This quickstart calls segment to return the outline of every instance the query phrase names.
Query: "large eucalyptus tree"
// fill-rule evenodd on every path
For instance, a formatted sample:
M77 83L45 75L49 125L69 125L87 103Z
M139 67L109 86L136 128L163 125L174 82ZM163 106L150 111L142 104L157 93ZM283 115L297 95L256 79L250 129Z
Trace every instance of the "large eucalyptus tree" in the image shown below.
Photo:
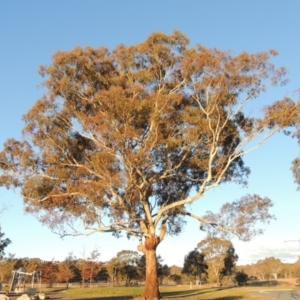
M270 57L276 55L275 51L263 52L255 54L241 53L236 56L229 52L197 46L193 48L188 47L188 38L176 30L172 35L153 33L142 43L131 46L120 45L111 51L103 47L95 49L77 47L73 50L54 53L52 65L41 67L40 72L45 78L44 85L46 92L24 116L24 140L8 139L0 156L0 185L10 188L17 188L23 197L26 211L35 214L39 220L61 235L108 232L118 236L123 232L139 241L138 249L146 255L146 282L143 298L152 299L160 297L157 276L156 249L167 233L173 235L179 234L188 216L198 220L200 228L210 228L236 234L242 239L249 239L257 232L253 226L258 221L266 222L272 217L267 211L272 204L269 199L250 195L231 204L224 204L221 218L211 213L202 216L190 210L191 204L202 199L207 191L227 182L245 184L250 170L244 165L243 156L255 149L276 132L292 124L297 111L297 104L287 98L275 102L269 101L269 106L264 106L261 98L254 106L258 111L249 110L247 105L258 98L270 84L283 84L285 68L276 69L270 62ZM77 226L80 219L83 226Z

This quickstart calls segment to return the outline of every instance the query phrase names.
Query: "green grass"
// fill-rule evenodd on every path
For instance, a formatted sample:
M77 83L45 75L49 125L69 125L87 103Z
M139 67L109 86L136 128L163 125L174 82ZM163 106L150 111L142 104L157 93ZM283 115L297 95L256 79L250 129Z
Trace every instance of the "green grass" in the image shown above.
M83 288L73 288L69 289L63 294L63 298L98 298L132 298L136 297L142 293L143 289L143 287L94 287L88 288L90 287L87 287Z
M160 286L160 291L163 298L181 298L184 300L184 298L205 299L233 300L253 297L251 292L262 290L262 287L250 287L210 288L202 287L198 289L191 289L187 286ZM142 294L144 287L87 287L83 288L72 288L65 290L60 296L60 298L65 299L69 298L80 299L94 298L101 299L132 299L137 297ZM263 290L274 289L283 289L283 286L279 286L275 287L264 287ZM53 292L57 292L60 290L52 289ZM296 287L287 286L285 288L294 288ZM264 298L255 296L255 298Z

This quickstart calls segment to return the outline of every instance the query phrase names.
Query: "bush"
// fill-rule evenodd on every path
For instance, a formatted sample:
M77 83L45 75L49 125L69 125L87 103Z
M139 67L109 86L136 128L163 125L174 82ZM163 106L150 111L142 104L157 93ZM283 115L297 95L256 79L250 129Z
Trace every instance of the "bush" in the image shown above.
M235 276L235 280L239 286L244 286L248 283L247 282L249 279L248 275L243 271L238 271L240 272L237 272Z

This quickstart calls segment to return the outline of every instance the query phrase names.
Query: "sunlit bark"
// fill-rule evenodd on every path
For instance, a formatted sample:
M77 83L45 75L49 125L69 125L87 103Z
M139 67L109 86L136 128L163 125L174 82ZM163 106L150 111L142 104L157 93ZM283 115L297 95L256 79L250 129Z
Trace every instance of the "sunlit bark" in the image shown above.
M156 249L160 241L159 237L154 236L152 237L147 237L144 244L143 245L141 244L138 249L141 251L145 254L146 262L146 273L145 288L143 293L141 297L147 299L159 299L160 297L158 277L157 270L157 266Z

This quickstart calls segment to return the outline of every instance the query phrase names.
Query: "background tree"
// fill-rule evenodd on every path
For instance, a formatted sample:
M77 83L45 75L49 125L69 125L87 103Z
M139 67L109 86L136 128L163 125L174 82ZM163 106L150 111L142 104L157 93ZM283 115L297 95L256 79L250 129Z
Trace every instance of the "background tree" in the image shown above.
M58 266L58 270L57 279L66 283L66 287L68 290L69 286L70 280L74 278L75 276L75 259L72 253L69 253L69 254L64 261L60 262Z
M182 274L185 274L193 276L193 278L196 278L196 284L200 283L201 285L201 274L205 273L206 275L208 266L204 260L204 254L200 253L198 249L194 249L194 250L190 252L186 255L184 259L184 263L182 271Z
M43 261L39 258L35 258L23 257L25 258L20 258L20 259L16 266L15 265L15 269L20 269L18 268L22 267L24 268L26 272L31 273L37 270L40 266L42 262Z
M79 259L77 263L78 268L80 273L81 281L81 286L84 287L88 282L88 285L90 288L93 280L97 275L101 268L101 266L102 264L97 262L85 259Z
M89 284L90 288L93 280L97 275L101 268L102 264L102 263L98 261L99 257L100 257L100 253L97 248L93 250L88 254L86 254L86 249L84 246L81 253L81 259L77 259L77 267L79 271L81 279L81 284L84 288L86 280Z
M270 276L271 276L276 280L278 277L283 268L283 264L280 259L276 259L275 257L268 257L260 261L260 263L264 264L266 269L268 270L269 277Z
M21 268L22 268L28 273L34 273L36 270L38 273L35 273L34 277L30 276L24 276L24 283L30 284L32 283L32 279L36 284L38 282L40 267L43 262L40 258L36 258L22 257L24 258L19 258L16 262L13 269L10 271L14 270L18 270ZM48 282L50 286L51 285L50 280L45 280L45 282Z
M114 257L109 260L109 261L105 263L105 266L108 276L109 279L113 286L117 281L117 276L119 269L119 260L115 257Z
M24 140L9 139L0 153L0 185L10 188L18 188L24 200L26 212L35 214L39 220L61 235L79 234L78 219L83 220L83 228L88 235L94 232L110 232L117 237L123 232L139 241L139 248L146 256L146 278L145 289L142 296L148 299L159 298L156 257L156 249L167 233L172 236L180 233L187 217L196 218L201 228L237 234L242 240L248 240L262 231L254 227L258 221L266 222L273 217L267 212L272 204L270 200L256 195L249 195L231 204L224 204L220 216L209 212L204 216L197 215L189 210L191 204L199 200L210 190L224 183L246 184L249 168L243 163L243 156L260 146L270 136L294 122L298 106L290 99L286 98L262 107L252 115L253 107L258 108L263 101L252 104L269 85L284 84L286 69L276 68L269 61L276 51L262 52L255 54L241 53L235 56L229 52L197 46L188 49L188 38L176 30L172 35L153 33L142 43L127 47L121 44L111 51L103 47L97 49L77 47L72 51L54 53L52 65L41 67L40 73L46 77L44 85L48 92L24 116Z
M182 283L182 278L181 274L182 272L182 268L178 266L174 265L170 267L169 266L170 273L169 277L173 282L174 280L174 283L178 284Z
M258 277L257 268L256 264L252 263L254 264L246 265L240 265L236 266L236 272L238 272L242 271L246 273L249 277L249 280L259 280Z
M106 267L105 268L105 264L104 262L99 272L98 273L96 279L97 277L97 280L104 282L108 282L109 280L109 278Z
M38 272L39 271L41 272L42 282L48 284L48 287L52 287L57 278L58 268L58 264L52 261L44 261L40 264Z
M182 284L182 279L181 275L177 274L171 274L170 277L170 279L174 281L176 285L177 284L178 286L178 284Z
M14 267L17 260L13 254L8 254L8 256L0 258L0 281L5 283L9 283L11 281L12 277L12 271L15 270Z
M294 264L293 269L293 273L294 277L296 277L300 278L300 257L299 255L298 259Z
M2 259L5 254L5 251L4 251L7 246L11 243L11 240L7 238L4 238L5 235L2 231L1 225L0 227L0 259Z
M283 263L283 267L281 271L282 276L285 278L291 278L293 273L294 265L295 264L289 263Z
M145 255L141 255L139 261L138 259L137 267L137 271L140 281L144 281L146 277L146 259Z
M170 266L170 273L172 274L176 274L180 275L182 272L182 267L176 266L177 265L174 265Z
M163 259L159 254L157 257L157 272L160 285L161 284L163 283L164 279L169 277L170 273L170 269L168 265L163 263Z
M197 246L200 252L204 255L208 268L208 273L210 280L215 281L220 285L222 280L223 276L228 274L230 270L234 265L237 259L237 257L234 252L234 249L232 244L229 240L225 240L214 237L208 237L201 241Z
M87 258L87 262L89 277L89 282L90 288L94 278L96 277L102 266L102 262L99 261L100 253L98 249L95 249L91 251L89 257Z
M244 286L248 283L247 282L249 279L248 275L242 270L243 271L238 271L235 276L235 280L238 284L240 286Z
M69 287L70 280L75 276L74 271L71 267L71 265L66 261L62 261L58 266L58 272L57 277L58 281L62 281L66 283L66 289L70 288Z
M123 265L119 270L118 275L120 276L120 280L125 283L125 286L127 286L131 284L133 280L137 280L138 279L138 275L136 266L132 265L128 264L130 265Z
M13 270L19 270L20 268L24 268L24 263L23 258L19 258L15 260L15 264L14 265Z
M271 271L268 266L268 265L264 259L261 259L260 261L259 259L255 265L256 269L255 267L257 277L261 280L266 280L270 278L271 276Z
M121 281L125 281L125 285L129 285L132 281L133 280L137 280L138 276L137 267L140 256L137 251L125 250L121 250L123 251L118 252L116 258L117 256L118 264L118 274L120 277Z
M232 246L228 248L226 255L224 259L224 266L221 271L220 274L221 278L223 278L225 276L229 276L229 277L234 273L235 269L236 262L238 261L238 256L235 252L235 250L233 246Z

